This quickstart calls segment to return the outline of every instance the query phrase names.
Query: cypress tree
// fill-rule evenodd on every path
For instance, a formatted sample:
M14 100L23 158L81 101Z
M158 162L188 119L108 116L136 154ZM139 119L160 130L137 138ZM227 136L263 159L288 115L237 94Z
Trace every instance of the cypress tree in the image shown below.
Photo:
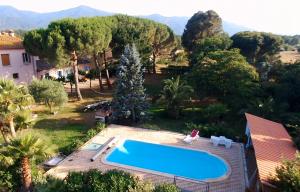
M140 61L139 54L135 46L126 45L124 52L121 57L117 72L117 78L116 82L117 86L113 100L113 118L118 121L126 120L126 119L131 121L135 123L142 120L146 117L146 111L148 107L146 100L145 90L143 86L144 79L143 76L142 65Z

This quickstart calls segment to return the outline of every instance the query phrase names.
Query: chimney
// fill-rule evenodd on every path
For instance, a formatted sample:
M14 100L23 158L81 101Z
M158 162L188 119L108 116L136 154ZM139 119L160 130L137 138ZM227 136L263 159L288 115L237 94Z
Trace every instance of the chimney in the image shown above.
M15 34L13 30L9 30L8 32L9 36L14 37L15 37Z

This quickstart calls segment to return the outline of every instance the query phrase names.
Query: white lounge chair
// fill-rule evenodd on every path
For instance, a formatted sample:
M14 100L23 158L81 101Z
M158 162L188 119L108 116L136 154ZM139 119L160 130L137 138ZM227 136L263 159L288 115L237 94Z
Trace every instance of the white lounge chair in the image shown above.
M230 139L228 139L224 136L217 137L215 136L211 136L211 137L210 141L212 142L214 146L223 145L227 148L230 148L232 144L232 140Z
M184 139L183 141L187 143L190 143L196 139L200 138L199 137L199 131L197 130L193 130L190 135L187 135Z
M220 143L220 138L215 136L211 136L210 140L211 142L211 144L212 142L214 146L218 146Z

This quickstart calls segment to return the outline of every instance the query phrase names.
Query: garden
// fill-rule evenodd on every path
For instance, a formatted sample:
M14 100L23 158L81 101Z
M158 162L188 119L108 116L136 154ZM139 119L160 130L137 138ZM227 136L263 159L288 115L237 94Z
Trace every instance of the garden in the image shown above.
M114 170L104 173L94 170L84 173L70 173L65 180L44 177L40 164L54 154L62 153L68 155L105 128L104 123L95 123L94 112L84 112L82 107L103 100L112 101L112 115L109 122L159 130L168 130L187 134L194 129L200 130L200 136L222 135L243 143L245 122L244 113L247 112L276 121L283 122L299 148L300 96L300 63L289 65L282 64L276 57L283 40L277 35L257 32L242 32L230 37L222 31L222 20L214 11L194 15L187 24L182 37L176 37L170 28L162 24L145 19L120 15L113 16L72 19L65 19L53 22L45 29L32 30L26 33L24 39L24 46L29 53L40 57L57 67L72 66L73 72L63 79L35 79L28 85L17 85L12 80L0 79L0 129L2 135L0 153L0 189L4 191L130 191L178 191L176 186L165 184L156 186L140 181L130 174ZM285 170L291 165L287 164L278 169L277 185L287 187L288 177L297 178L290 190L299 189L299 179L297 170L290 175ZM79 57L87 57L95 69L83 73L77 69ZM83 82L79 82L79 77L85 75L90 81L90 88L81 88ZM109 62L106 55L108 49L112 49L113 59ZM75 93L66 91L68 85L75 88ZM92 87L91 81L100 82L96 87ZM176 50L184 50L184 54L175 54ZM259 45L257 39L261 40ZM162 69L161 64L165 65Z

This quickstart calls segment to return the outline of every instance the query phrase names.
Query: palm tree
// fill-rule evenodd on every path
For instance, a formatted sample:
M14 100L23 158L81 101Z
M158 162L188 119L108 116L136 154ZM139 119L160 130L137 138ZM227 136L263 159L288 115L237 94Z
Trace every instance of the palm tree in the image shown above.
M8 165L13 163L14 162L19 160L21 163L22 185L23 185L22 190L22 191L27 192L32 191L32 182L30 162L31 159L36 159L40 158L47 157L52 154L51 148L45 144L42 140L37 137L30 135L25 135L25 136L18 138L13 139L4 149L5 150L0 151L0 160Z
M16 137L16 133L14 123L14 119L20 111L28 109L28 108L33 101L33 100L32 96L28 93L28 91L25 86L21 85L16 85L12 80L4 79L0 79L0 118L6 121L9 125L10 130L12 137Z
M190 96L193 92L193 88L185 83L185 82L180 81L180 76L176 76L178 77L175 79L173 78L165 80L163 89L161 93L161 100L165 103L167 112L169 116L174 118L178 118L181 110L181 106L184 100L189 98Z

